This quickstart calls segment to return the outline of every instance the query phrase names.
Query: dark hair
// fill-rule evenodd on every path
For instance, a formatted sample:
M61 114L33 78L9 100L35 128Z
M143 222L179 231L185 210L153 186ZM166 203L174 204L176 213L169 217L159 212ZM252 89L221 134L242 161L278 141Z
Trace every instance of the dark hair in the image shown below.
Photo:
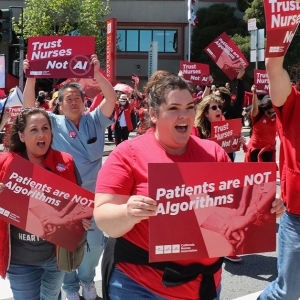
M224 105L225 107L230 105L231 103L231 98L232 96L230 92L227 88L223 87L219 87L220 96L224 101Z
M46 117L49 123L50 128L52 132L52 129L51 122L48 114L44 109L38 108L25 108L25 109L21 111L17 117L14 120L8 131L7 135L5 136L4 147L10 152L22 152L26 150L25 142L24 144L20 139L18 132L19 132L23 133L26 127L28 117L33 116L31 115L41 114Z
M272 104L271 99L269 95L265 95L261 101L259 101L258 106L260 112L263 113L268 110L272 108L273 107Z
M59 105L60 105L58 100L52 111L53 114L60 115L59 110Z
M84 101L84 95L81 85L75 82L70 82L66 84L61 87L58 92L58 101L61 102L62 102L63 98L63 93L66 89L70 88L74 88L78 89L81 95L82 101Z
M40 95L42 96L38 96L37 101L41 104L45 103L45 95Z
M166 102L167 93L173 90L188 90L190 93L190 89L188 83L181 77L175 74L165 71L161 70L154 72L149 81L146 85L144 89L147 96L148 102L148 108L152 107L155 114L159 115L158 114L161 104ZM149 118L147 128L154 126Z

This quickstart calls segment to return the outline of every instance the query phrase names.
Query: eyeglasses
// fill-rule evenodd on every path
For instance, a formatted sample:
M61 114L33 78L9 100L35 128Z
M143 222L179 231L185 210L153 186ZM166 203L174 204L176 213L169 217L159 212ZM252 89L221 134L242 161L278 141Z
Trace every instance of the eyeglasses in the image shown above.
M277 113L274 111L266 111L268 115L273 115Z
M214 110L214 111L218 109L222 110L223 106L221 105L214 105L209 108L210 109Z
M128 101L126 100L121 100L118 102L122 103L126 103Z

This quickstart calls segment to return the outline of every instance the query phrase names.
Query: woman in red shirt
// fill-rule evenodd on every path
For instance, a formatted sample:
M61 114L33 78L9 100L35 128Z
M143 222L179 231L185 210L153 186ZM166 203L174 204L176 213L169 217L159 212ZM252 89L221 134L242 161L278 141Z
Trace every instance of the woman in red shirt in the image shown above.
M267 97L260 101L258 99L256 92L256 87L254 84L251 89L253 93L252 104L252 108L250 112L250 116L252 124L252 134L245 157L245 161L254 162L262 161L265 162L274 162L276 157L275 153L276 147L276 116L270 97Z
M129 299L133 300L148 299L194 299L219 299L220 290L222 258L198 258L173 262L149 263L149 219L157 214L157 201L148 197L148 163L205 162L231 162L224 150L215 143L207 140L203 140L191 135L195 117L195 105L187 82L179 76L165 71L156 71L145 88L148 97L149 111L149 123L151 127L147 132L131 140L123 142L112 152L99 172L96 187L94 215L97 226L107 233L110 237L104 253L102 264L103 290L103 299ZM283 204L278 207L282 210Z

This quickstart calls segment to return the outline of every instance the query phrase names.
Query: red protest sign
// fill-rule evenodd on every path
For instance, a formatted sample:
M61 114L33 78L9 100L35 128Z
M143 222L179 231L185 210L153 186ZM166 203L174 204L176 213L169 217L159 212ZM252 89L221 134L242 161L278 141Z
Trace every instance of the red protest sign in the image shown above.
M295 1L278 0L276 1L264 0L264 6L266 21L267 41L266 48L265 57L279 57L284 56L297 30L300 20L299 16L300 14L300 3Z
M157 201L158 205L157 216L149 218L149 262L187 260L208 257L216 257L272 251L276 250L276 216L270 213L271 204L275 197L276 185L276 164L272 163L183 163L159 164L149 163L148 170L149 196ZM192 173L191 170L198 170Z
M0 215L1 219L13 225L70 251L74 251L84 231L80 215L82 215L86 218L92 217L94 200L94 194L59 176L25 159L18 155L15 155L2 181L7 186L1 194ZM43 218L47 216L50 218L62 218L64 224L59 226L49 223L43 225ZM64 164L58 164L55 168L64 168ZM67 213L62 217L63 210Z
M134 86L138 86L139 82L139 78L138 75L137 75L133 73L132 72L131 81L132 83L136 85Z
M239 150L240 149L240 145L239 138L241 135L242 123L242 119L231 119L233 120L228 120L213 122L211 124L211 137L210 139L214 141L220 145L227 153L231 153Z
M206 86L211 84L210 80L209 82L210 68L208 64L203 64L191 62L184 61L180 61L180 69L182 72L183 78L188 81L187 82L198 85Z
M257 94L265 94L265 95L269 94L269 85L268 76L266 70L254 70L254 84L255 84L257 88L256 90Z
M30 70L26 71L26 77L47 78L61 78L65 77L86 78L94 78L94 69L92 65L90 65L90 57L95 51L95 38L90 36L44 36L40 37L28 37L28 49L27 56L30 62Z
M216 39L204 49L205 51L211 58L227 76L231 81L237 77L237 70L242 64L246 68L249 64L243 54L234 42L230 38L225 32Z

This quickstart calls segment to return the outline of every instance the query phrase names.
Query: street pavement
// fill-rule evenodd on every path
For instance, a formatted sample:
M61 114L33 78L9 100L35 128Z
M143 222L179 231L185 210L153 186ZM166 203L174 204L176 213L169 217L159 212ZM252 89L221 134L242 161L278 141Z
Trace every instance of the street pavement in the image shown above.
M223 266L222 285L221 300L256 300L260 292L267 284L275 279L277 275L277 269L276 265L277 261L277 252L271 252L267 253L262 253L243 256L241 262L237 263L225 260ZM13 300L8 280L0 279L0 300ZM99 296L102 296L101 290L102 278L101 276L100 261L96 271L95 285ZM110 142L109 143L106 138L103 161L104 162L109 154L115 147L114 143ZM244 158L244 154L243 151L237 151L235 162L242 162ZM242 133L246 138L248 142L249 139L249 128L244 127ZM134 138L135 134L134 132L130 134L130 138ZM65 293L61 299L65 300ZM277 144L277 154L279 153ZM278 227L278 220L277 221L277 229Z

